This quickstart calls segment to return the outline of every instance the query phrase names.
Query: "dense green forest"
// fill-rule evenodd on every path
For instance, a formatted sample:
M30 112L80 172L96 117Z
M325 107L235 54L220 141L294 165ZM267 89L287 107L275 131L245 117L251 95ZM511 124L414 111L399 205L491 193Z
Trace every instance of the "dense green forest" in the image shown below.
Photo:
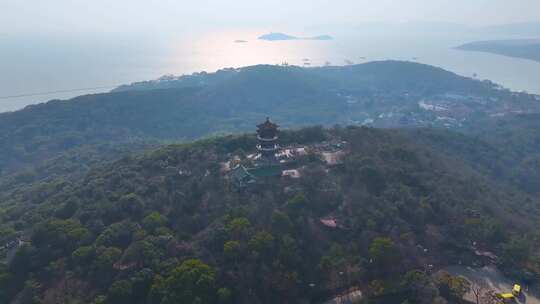
M465 161L471 166L494 179L510 184L525 192L537 195L540 191L540 116L535 114L513 116L508 118L482 121L482 128L471 130L467 134L459 133L449 133L439 129L418 129L410 130L410 135L441 152L461 161Z
M64 152L97 144L136 144L142 141L187 141L213 135L251 131L254 125L270 115L284 127L297 127L313 125L356 124L369 124L380 127L423 126L435 126L457 128L476 127L475 122L494 113L538 110L539 103L533 95L512 93L490 83L467 78L430 66L407 62L385 61L345 67L307 68L274 66L256 66L207 74L200 73L173 80L145 83L122 87L112 93L88 95L65 101L54 100L47 103L29 106L21 111L0 114L0 174L8 174L55 158ZM419 101L443 102L449 113L439 113L419 108Z
M537 196L531 196L473 166L474 160L461 160L453 153L460 144L482 151L483 143L477 145L452 132L431 130L383 130L354 127L326 129L314 128L282 132L282 144L315 144L325 140L347 141L350 149L341 166L329 167L313 154L298 159L303 175L300 179L270 178L250 189L237 189L228 175L221 172L219 163L236 156L243 157L254 150L256 141L254 135L230 136L177 145L169 145L138 155L127 156L113 163L94 167L81 180L58 178L32 184L1 204L0 214L2 237L20 234L26 241L8 265L0 267L0 299L5 302L16 297L18 303L316 303L355 285L365 290L367 300L374 303L401 303L407 299L412 303L456 303L467 288L467 283L443 273L434 278L425 272L429 265L440 267L457 263L476 263L478 259L471 248L472 242L499 255L501 269L523 269L518 275L533 281L538 279L540 210ZM324 227L318 220L330 216L340 220L337 228ZM437 144L451 147L446 154L440 152Z
M408 62L384 61L344 67L302 68L291 66L257 66L169 78L123 86L110 93L82 96L66 101L54 100L0 116L0 303L320 303L353 288L362 289L366 303L458 303L471 286L460 278L438 270L450 265L482 265L487 261L476 254L477 249L498 255L497 266L509 276L532 284L540 282L540 199L540 96L509 91L488 81L469 79L434 67ZM311 152L295 161L301 178L272 177L244 190L219 165L233 158L248 164L247 156L255 151L256 138L251 132L267 115L282 126L280 144L314 147L330 142L347 142L347 149L342 163L330 167L318 154ZM334 228L323 224L324 219L336 220Z

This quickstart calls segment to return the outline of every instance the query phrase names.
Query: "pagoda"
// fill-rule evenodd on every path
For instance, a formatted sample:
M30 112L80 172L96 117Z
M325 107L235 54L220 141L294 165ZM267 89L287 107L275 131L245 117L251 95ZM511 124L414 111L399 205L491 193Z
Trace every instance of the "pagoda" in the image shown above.
M275 156L279 149L278 140L278 125L270 121L271 120L267 117L265 122L261 124L257 125L257 138L258 140L257 149L260 153L262 158L269 160L275 159Z

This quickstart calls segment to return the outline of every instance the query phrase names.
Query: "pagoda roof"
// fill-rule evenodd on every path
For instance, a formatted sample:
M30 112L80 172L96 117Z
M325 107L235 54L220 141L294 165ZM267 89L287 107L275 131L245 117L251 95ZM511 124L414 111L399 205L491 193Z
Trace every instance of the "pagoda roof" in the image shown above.
M277 129L279 126L276 124L270 121L269 117L267 117L265 122L256 126L258 127L256 128L261 129Z

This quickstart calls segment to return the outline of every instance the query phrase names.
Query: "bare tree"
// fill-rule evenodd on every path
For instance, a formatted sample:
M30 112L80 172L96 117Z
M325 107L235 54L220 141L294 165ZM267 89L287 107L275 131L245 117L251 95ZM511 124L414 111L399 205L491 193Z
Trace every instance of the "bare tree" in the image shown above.
M490 289L488 285L483 282L479 282L477 283L472 283L471 286L471 291L474 295L475 296L476 304L494 304L499 303L494 291Z
M475 297L476 303L477 304L481 304L480 300L484 292L484 288L483 284L480 284L475 283L471 284L471 290Z

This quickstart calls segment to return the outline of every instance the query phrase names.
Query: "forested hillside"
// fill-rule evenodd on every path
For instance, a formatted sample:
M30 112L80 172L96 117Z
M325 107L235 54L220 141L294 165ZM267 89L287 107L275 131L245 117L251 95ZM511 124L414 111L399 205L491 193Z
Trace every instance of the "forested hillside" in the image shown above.
M254 125L269 115L286 127L297 127L318 124L330 126L336 124L348 125L352 124L385 127L412 126L434 126L457 129L473 124L476 120L494 115L510 114L516 111L537 111L539 102L535 96L502 90L494 84L470 79L430 66L406 62L386 61L345 67L307 68L272 66L256 66L207 74L196 74L183 77L122 87L112 93L81 96L67 101L54 101L28 107L20 111L0 114L0 147L3 153L0 157L0 172L9 173L25 167L31 167L71 149L91 146L95 144L133 144L143 140L186 141L217 134L251 131Z
M52 101L0 116L0 303L164 303L320 303L346 291L362 290L368 303L460 303L462 294L471 288L462 279L434 271L453 264L482 265L486 259L479 252L495 254L497 266L508 274L532 284L539 281L540 165L540 96L509 91L490 82L470 79L433 67L414 63L389 61L342 67L306 68L287 66L257 66L162 79L120 87L112 93L82 96L66 101ZM238 186L232 173L223 170L230 161L249 164L248 156L255 151L256 138L251 132L267 115L282 126L279 144L302 146L309 153L295 160L296 177L270 177L246 189ZM315 150L344 142L343 161L332 165Z
M458 133L451 133L436 129L426 129L410 130L410 135L424 144L431 146L455 159L466 162L477 170L486 174L492 178L511 185L523 191L537 195L540 191L540 117L537 113L528 115L520 115L497 119L486 120L479 122L479 127L464 134Z
M332 88L363 88L367 90L379 90L384 87L393 90L414 90L420 93L437 93L452 91L488 92L493 85L463 77L436 67L411 62L397 61L380 61L356 65L307 68L292 66L275 66L263 65L234 69L224 69L214 73L207 73L203 72L177 77L172 77L151 81L147 81L121 86L112 92L197 87L229 86L233 83L241 84L245 81L263 86L275 82L297 84L302 83L314 85L319 89Z
M1 302L15 298L20 303L319 303L350 287L360 287L371 301L426 303L456 303L462 294L464 282L445 276L433 280L420 270L458 263L479 263L471 244L500 255L502 267L538 272L540 204L537 197L501 187L498 181L464 161L439 152L425 144L434 135L429 131L418 131L413 141L409 132L350 127L327 130L316 128L282 132L282 144L315 145L323 140L347 142L348 149L342 165L331 167L313 154L298 159L301 178L272 177L249 189L237 188L228 174L222 171L219 164L237 156L241 160L255 149L254 135L230 136L186 144L166 146L142 155L126 157L112 164L94 167L81 181L58 179L19 192L0 207L3 236L18 234L26 241L9 265L0 269ZM441 132L438 139L454 146L457 135ZM326 227L320 219L334 218L338 225Z

